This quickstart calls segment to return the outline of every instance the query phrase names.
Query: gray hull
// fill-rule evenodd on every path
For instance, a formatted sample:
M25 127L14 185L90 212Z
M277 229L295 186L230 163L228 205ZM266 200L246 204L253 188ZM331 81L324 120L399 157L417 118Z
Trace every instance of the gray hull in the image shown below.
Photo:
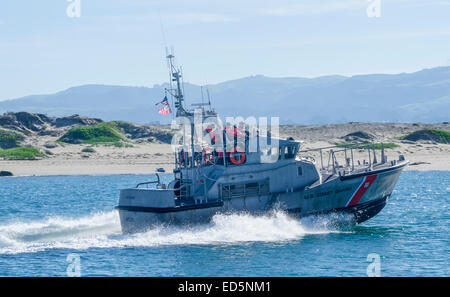
M156 205L149 207L148 199L155 199L156 190L134 189L125 189L121 191L120 202L118 208L123 233L131 233L144 231L155 225L166 224L187 224L208 223L215 214L222 213L243 211L254 214L263 214L273 209L280 209L296 217L300 217L330 213L347 213L352 215L353 221L356 224L366 221L380 212L386 204L391 195L401 173L407 162L403 162L391 167L373 171L345 176L333 176L324 182L297 190L250 197L235 197L189 205L178 206L174 205Z

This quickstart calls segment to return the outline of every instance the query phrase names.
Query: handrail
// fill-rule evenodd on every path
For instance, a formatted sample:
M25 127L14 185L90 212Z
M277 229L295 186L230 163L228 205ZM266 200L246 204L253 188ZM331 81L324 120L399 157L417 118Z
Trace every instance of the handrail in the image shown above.
M188 186L188 185L187 186L186 184L181 186L178 188L172 189L168 189L166 190L176 191L180 190Z
M159 183L159 181L151 181L149 182L145 182L139 183L136 185L136 189L137 188L142 185L146 185L150 184Z
M326 170L331 168L333 173L337 173L337 170L343 166L338 166L337 162L336 153L344 152L345 156L345 160L344 173L346 168L351 168L351 172L355 169L354 160L353 149L367 149L369 162L368 163L363 162L365 166L367 164L367 169L371 169L373 165L378 163L376 156L375 147L375 143L368 143L354 144L348 144L330 146L326 147L303 150L299 150L298 154L309 152L320 152L321 169ZM384 143L376 143L381 145L381 164L385 164L386 160L384 152ZM323 152L324 150L328 152L328 163L326 167L324 167L323 156ZM346 150L350 150L350 155L349 157ZM372 151L373 157L372 159L371 151Z
M182 189L188 186L188 185L185 184L177 188L171 189L166 188L165 190L173 191L177 191ZM151 184L156 183L160 183L157 181L153 181L149 182L146 182L140 183L135 187L137 188L141 185Z
M138 183L136 187L137 188L142 185L154 184L155 183L160 184L160 177L158 173L156 173L157 181L152 181L148 182Z
M299 150L298 153L313 151L318 151L327 149L338 148L342 148L342 150L335 150L335 152L343 151L346 149L351 149L349 148L356 149L371 149L373 145L379 144L383 145L385 143L379 142L381 143L371 143L367 142L369 143L354 144L342 145L337 145L325 147L311 149L303 150Z

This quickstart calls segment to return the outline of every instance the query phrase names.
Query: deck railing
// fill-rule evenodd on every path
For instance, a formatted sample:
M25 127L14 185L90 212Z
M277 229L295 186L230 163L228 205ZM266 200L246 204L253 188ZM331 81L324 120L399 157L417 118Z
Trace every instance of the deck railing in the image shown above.
M320 148L301 150L298 152L298 156L303 159L316 161L315 160L314 156L305 155L305 153L316 152L319 154L320 160L320 170L325 172L344 174L358 170L371 170L374 165L383 164L387 162L387 158L385 154L383 143L364 143L362 144L349 144L337 145ZM367 158L362 160L362 165L360 160L355 158L355 152L366 154ZM343 155L344 159L344 163L340 164L338 155ZM380 149L381 151L380 159L377 158L376 149ZM324 158L324 157L328 159L325 165Z

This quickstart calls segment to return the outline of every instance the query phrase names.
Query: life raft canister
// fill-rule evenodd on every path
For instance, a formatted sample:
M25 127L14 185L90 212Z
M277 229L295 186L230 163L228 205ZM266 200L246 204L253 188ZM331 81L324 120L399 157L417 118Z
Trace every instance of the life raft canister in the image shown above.
M232 151L230 153L230 159L233 164L238 165L242 164L244 163L246 158L245 153L241 148L235 147L234 147ZM235 155L236 153L240 153L241 155L240 160L236 160Z

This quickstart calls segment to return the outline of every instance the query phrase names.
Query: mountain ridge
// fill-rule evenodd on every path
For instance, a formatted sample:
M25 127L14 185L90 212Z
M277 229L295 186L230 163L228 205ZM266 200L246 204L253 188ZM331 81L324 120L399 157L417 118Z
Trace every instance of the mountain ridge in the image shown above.
M411 73L389 74L369 74L350 76L330 75L313 78L295 77L271 77L256 75L204 86L204 100L207 101L205 88L209 89L213 107L223 116L256 116L278 116L283 124L317 124L342 123L354 121L371 122L415 122L419 121L427 123L447 121L450 119L450 67L437 67L425 69ZM23 111L47 114L53 116L64 116L78 114L110 120L122 120L143 123L168 123L172 117L159 115L155 103L159 102L164 95L164 89L168 84L164 83L151 86L125 86L98 84L90 84L72 87L53 94L33 95L0 101L0 113ZM201 86L185 82L184 87L188 104L201 101Z

